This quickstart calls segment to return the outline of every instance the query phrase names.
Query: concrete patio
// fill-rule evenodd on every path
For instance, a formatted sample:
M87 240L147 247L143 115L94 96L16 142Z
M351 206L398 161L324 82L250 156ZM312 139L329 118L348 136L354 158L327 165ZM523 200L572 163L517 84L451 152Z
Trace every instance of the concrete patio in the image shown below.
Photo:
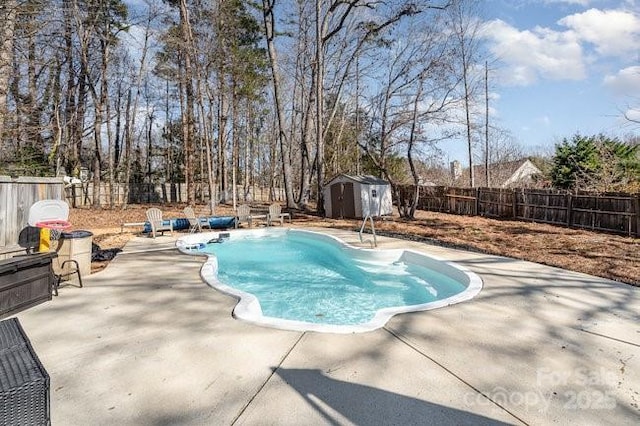
M168 236L155 239L137 238L103 271L85 278L85 288L63 286L58 298L17 315L51 378L51 412L53 425L111 425L346 424L363 425L386 424L551 424L636 425L640 416L640 288L527 262L380 237L380 248L412 248L456 261L480 275L484 282L483 291L472 301L436 310L395 316L384 328L369 333L346 335L292 332L254 326L231 318L235 300L208 287L198 276L203 258L179 254L173 247L174 239ZM325 230L350 242L357 242L357 234L345 231Z

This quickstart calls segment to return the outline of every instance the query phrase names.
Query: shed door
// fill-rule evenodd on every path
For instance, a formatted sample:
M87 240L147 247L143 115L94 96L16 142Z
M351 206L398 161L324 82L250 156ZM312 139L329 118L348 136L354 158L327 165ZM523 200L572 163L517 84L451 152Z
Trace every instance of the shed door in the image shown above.
M355 218L354 183L346 182L344 183L336 183L331 186L331 218Z
M343 217L350 218L356 218L355 210L354 189L354 184L351 182L345 182L343 188L343 195L342 199L343 203L342 205Z
M336 183L331 186L331 218L340 218L342 215L342 183Z

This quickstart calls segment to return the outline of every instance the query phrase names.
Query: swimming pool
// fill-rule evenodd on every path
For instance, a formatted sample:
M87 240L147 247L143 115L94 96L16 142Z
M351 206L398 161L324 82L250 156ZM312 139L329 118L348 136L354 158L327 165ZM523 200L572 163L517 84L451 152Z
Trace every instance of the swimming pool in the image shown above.
M312 231L269 228L265 229L188 235L178 240L177 246L182 252L208 256L200 274L209 285L240 300L233 313L235 317L257 324L286 329L346 333L367 331L382 327L392 316L400 313L432 309L471 299L481 290L482 282L478 276L457 265L434 258L412 250L380 250L362 249L351 246L334 237ZM218 239L222 234L230 237Z

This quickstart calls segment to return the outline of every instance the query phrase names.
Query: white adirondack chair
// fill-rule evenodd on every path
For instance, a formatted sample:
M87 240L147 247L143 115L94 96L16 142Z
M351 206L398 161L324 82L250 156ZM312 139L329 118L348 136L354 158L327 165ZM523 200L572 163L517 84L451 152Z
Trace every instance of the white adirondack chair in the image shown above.
M235 223L235 228L238 228L239 224L246 221L251 229L252 223L252 219L250 206L244 204L240 205L237 209L237 219Z
M192 233L197 232L201 232L203 228L207 228L212 229L209 221L204 218L197 217L194 210L191 206L186 206L183 211L186 217L189 222L190 226L189 232Z
M156 238L157 233L159 232L164 236L164 231L168 231L173 233L173 228L172 223L169 219L168 224L163 220L163 215L161 210L157 208L149 208L146 212L147 218L151 226L151 230L153 238Z
M267 225L272 226L274 221L279 221L281 226L285 225L284 224L284 218L287 217L289 218L289 222L291 222L291 217L290 213L282 213L280 204L275 203L269 206L269 212L267 216Z

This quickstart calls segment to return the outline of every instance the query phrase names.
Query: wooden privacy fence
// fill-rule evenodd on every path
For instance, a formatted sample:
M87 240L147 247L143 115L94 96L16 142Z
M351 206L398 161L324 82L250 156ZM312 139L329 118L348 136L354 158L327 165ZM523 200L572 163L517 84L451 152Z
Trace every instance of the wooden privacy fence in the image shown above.
M182 183L151 184L143 183L138 184L129 184L127 200L127 204L166 203L182 202L187 199L186 188L186 184ZM88 206L92 206L94 197L93 190L94 185L91 181L86 183L69 185L65 189L65 193L66 199L70 206L75 207ZM99 206L109 206L111 198L111 185L107 183L100 183L99 199ZM113 205L124 205L126 184L118 183L113 186ZM202 189L199 185L197 191Z
M129 184L127 204L172 203L181 203L187 201L187 189L185 183L169 183L159 184L137 183L139 184ZM65 197L70 206L74 207L89 206L93 205L93 182L88 182L83 184L74 184L65 188ZM280 188L273 189L250 186L248 192L245 196L245 187L237 186L238 201L253 201L268 202L273 199L278 200L284 199L284 189ZM118 183L113 186L113 204L117 206L125 203L125 183ZM100 183L100 206L110 206L111 185L107 183ZM196 199L201 199L206 201L210 199L208 187L206 184L196 183ZM232 195L229 189L226 199L230 200Z
M64 184L62 178L48 178L22 177L15 179L5 176L0 176L0 248L9 247L17 245L19 235L23 228L27 226L30 207L36 202L45 199L56 199L60 200L64 198Z
M601 231L611 232L633 236L640 236L640 194L621 194L569 193L564 191L536 189L465 188L445 187L420 187L418 209L422 210L444 212L463 215L475 215L498 218L515 219ZM412 187L401 187L401 195L413 191Z

